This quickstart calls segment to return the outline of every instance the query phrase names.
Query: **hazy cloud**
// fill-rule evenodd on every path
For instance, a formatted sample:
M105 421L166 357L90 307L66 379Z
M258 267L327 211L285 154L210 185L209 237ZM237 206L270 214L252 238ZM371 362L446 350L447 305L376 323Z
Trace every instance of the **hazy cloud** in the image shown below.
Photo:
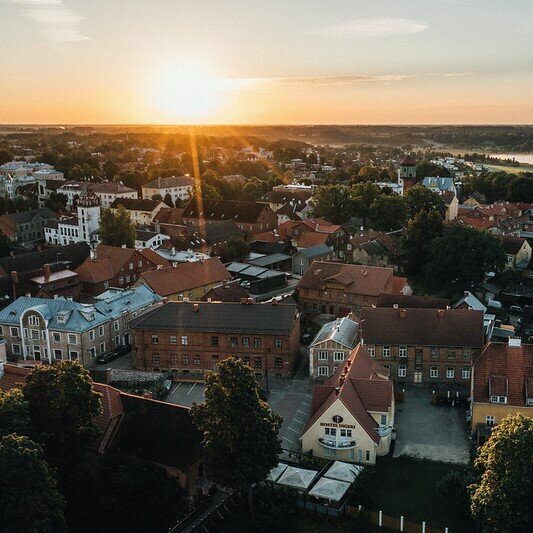
M56 43L83 41L90 39L80 31L80 25L84 18L71 9L65 6L64 0L5 0L9 3L25 6L24 15L31 20L39 25L39 30L51 41Z
M328 26L312 31L315 35L329 36L345 38L353 38L383 36L410 35L420 33L429 27L424 21L412 19L383 17L385 18L371 18L351 20Z

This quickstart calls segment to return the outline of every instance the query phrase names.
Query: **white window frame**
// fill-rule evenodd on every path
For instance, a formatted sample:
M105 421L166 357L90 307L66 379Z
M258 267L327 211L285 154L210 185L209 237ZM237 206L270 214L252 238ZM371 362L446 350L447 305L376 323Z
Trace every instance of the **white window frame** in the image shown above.
M385 345L383 346L382 347L382 357L389 358L391 357L391 346L389 345Z
M317 369L319 378L320 377L328 377L329 375L329 367L327 366L319 365Z
M100 354L104 354L105 352L105 342L101 342L99 346Z
M20 345L18 344L12 344L12 353L16 355L20 355L21 354Z
M90 330L89 333L89 339L90 341L94 341L95 339L95 332L94 330Z
M40 321L38 317L35 315L30 315L28 319L29 325L34 326L38 326L40 325Z
M116 320L114 322L114 330L115 332L119 331L119 322L120 321Z
M403 378L405 378L406 377L407 367L406 365L399 365L397 371L397 373L398 377Z
M430 379L437 379L439 376L439 367L437 366L431 366L429 375Z
M462 380L463 379L470 379L470 367L463 367L461 373Z
M446 370L446 378L449 379L454 379L455 375L455 368L451 367L447 367Z
M336 362L340 362L345 360L345 353L340 351L334 351L333 354L333 361Z
M321 350L319 351L318 352L318 360L321 361L328 361L329 357L329 355L327 351Z
M105 333L105 329L104 326L99 326L99 336L102 337L103 337Z
M17 327L11 327L10 329L10 333L12 337L19 337L19 328Z
M78 338L77 334L69 333L67 338L68 340L68 344L78 345ZM73 339L75 340L72 340Z
M492 415L487 415L486 418L486 425L489 427L491 427L495 425L495 417Z
M185 346L188 345L188 336L184 335L182 335L181 338L181 345Z
M367 348L368 352L371 357L375 357L375 347L373 346Z
M492 403L507 404L507 396L490 395L490 402Z
M399 346L399 357L407 357L407 347L406 345L403 345Z
M351 438L352 436L352 430L350 429L340 428L340 436L343 437Z
M324 434L327 436L337 437L337 428L331 427L326 427L324 431Z

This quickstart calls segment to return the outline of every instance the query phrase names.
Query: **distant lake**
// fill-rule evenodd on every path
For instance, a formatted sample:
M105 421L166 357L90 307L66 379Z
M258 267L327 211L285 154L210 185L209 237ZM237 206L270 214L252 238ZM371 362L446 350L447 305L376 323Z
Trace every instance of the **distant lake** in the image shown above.
M503 160L508 159L514 159L520 163L524 163L533 165L533 154L522 154L490 154L491 157L501 159Z

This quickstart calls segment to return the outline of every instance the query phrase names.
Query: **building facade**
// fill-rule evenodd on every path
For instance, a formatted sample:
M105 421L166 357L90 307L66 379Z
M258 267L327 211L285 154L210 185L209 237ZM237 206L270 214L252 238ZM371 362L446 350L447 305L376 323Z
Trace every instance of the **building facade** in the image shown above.
M173 203L187 201L191 195L194 189L194 179L187 175L188 176L182 176L160 177L142 186L142 199L152 199L153 196L159 194L163 200L167 194L171 197Z

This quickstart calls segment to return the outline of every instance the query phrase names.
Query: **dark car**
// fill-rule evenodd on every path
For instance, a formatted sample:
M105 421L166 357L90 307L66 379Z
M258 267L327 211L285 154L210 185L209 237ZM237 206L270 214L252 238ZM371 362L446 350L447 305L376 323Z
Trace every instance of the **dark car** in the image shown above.
M121 356L130 352L131 350L131 345L127 344L129 345L120 345L116 347L116 348L112 351L118 355L116 356Z
M97 358L97 363L102 364L104 364L112 361L118 357L118 354L114 351L110 352L107 352L101 355Z

